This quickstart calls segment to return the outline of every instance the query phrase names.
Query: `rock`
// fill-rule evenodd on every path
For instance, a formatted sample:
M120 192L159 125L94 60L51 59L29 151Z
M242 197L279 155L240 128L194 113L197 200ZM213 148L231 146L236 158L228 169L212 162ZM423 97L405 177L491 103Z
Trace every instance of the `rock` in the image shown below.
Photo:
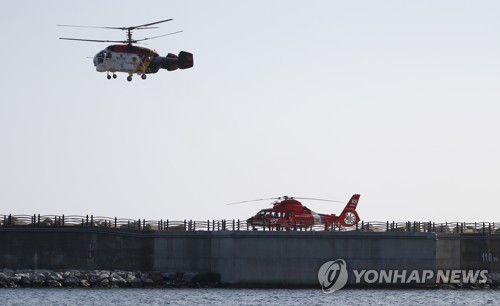
M62 285L58 281L54 280L46 280L45 283L47 287L61 287Z
M47 271L49 272L44 272L42 273L45 278L46 281L53 280L58 282L63 280L64 279L61 275L57 273L52 271Z
M134 287L141 287L143 285L141 279L137 277L133 274L129 274L129 275L126 279L127 282L129 286Z
M450 284L441 284L439 287L439 289L455 289L456 287L454 285Z
M103 279L102 279L99 283L101 287L109 287L109 279L105 278Z
M118 274L119 273L113 272L109 277L110 283L119 287L124 287L129 284L127 282L127 281Z
M143 273L141 276L140 280L141 280L144 286L153 286L154 284L154 282L151 278L150 274L148 273Z
M102 271L99 273L98 280L100 282L102 282L102 280L107 279L108 279L110 275L109 271Z
M20 275L15 274L9 277L8 278L8 282L15 283L15 284L19 284L22 278L22 276Z
M68 274L70 275L65 276L64 280L62 281L62 285L66 287L77 287L79 286L81 282L79 278L74 275Z
M174 281L176 278L177 273L175 272L165 272L161 273L161 274L164 279L164 280L169 281Z
M157 272L152 272L151 274L151 278L156 285L156 286L160 286L164 285L164 279L161 273Z
M90 285L93 286L97 286L99 282L99 274L95 273L92 272L87 275L88 278L87 279Z
M182 278L182 281L186 283L188 283L192 282L192 281L197 274L193 272L185 272Z
M26 276L22 276L20 281L20 285L23 287L31 287L31 284L32 286L30 279L29 281L29 276L25 275Z
M88 280L83 279L81 280L80 281L80 286L82 287L86 287L84 288L90 287L90 284Z
M126 279L128 276L129 272L123 271L115 271L114 273L118 274L121 278Z
M500 273L489 273L488 276L488 280L491 280L491 283L496 285L500 284Z
M29 273L28 276L31 283L33 287L39 287L43 285L45 281L45 278L43 274L36 272L32 273Z

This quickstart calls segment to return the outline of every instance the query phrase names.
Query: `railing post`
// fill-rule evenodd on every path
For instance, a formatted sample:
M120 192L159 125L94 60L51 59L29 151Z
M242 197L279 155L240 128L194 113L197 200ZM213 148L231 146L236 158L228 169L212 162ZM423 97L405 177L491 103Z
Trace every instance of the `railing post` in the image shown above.
M210 220L207 220L207 231L210 231Z
M115 217L114 220L114 227L117 228L117 217Z
M240 221L238 218L237 223L237 230L240 231Z
M90 225L93 226L94 226L93 215L91 215L91 221Z

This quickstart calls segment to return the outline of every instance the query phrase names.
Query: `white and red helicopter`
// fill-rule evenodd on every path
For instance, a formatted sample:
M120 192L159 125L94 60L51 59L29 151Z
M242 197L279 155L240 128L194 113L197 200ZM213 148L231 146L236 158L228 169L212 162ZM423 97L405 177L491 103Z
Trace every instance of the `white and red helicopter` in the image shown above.
M148 48L136 46L132 45L139 42L182 32L180 31L157 36L139 39L132 39L132 30L152 29L156 28L150 26L174 20L168 19L141 25L128 27L102 27L69 25L59 25L57 26L114 29L123 30L127 32L127 39L122 41L72 38L61 37L62 40L68 40L92 42L113 42L122 44L111 45L96 54L93 59L94 65L98 72L106 72L108 80L117 77L116 72L121 72L128 73L127 81L131 81L133 74L141 75L141 79L146 79L148 74L157 73L161 68L170 71L178 69L187 69L193 67L193 54L188 52L182 51L177 55L169 53L164 57L160 56L156 51Z

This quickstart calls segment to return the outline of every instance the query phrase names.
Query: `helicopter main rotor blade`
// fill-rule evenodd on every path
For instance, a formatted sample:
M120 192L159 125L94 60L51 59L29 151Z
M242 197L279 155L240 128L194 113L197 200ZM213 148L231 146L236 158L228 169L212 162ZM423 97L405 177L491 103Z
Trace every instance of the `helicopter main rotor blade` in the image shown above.
M87 39L69 38L60 38L58 39L65 40L81 41L92 42L109 42L122 43L126 43L126 41L122 41L106 40L99 40Z
M55 26L69 27L73 27L90 28L94 28L113 29L125 30L144 29L154 29L159 27L151 27L149 26L153 25L170 21L174 20L172 19L167 19L165 20L159 21L141 25L128 27L113 27L93 26L71 25L67 25L65 24L61 25L57 25Z
M66 27L71 27L84 28L88 28L107 29L111 29L126 30L130 28L126 27L109 27L95 26L91 26L73 25L57 25L55 26ZM140 27L142 28L137 28L140 29L155 29L160 27Z
M324 199L311 198L303 197L293 197L293 199L301 199L310 200L323 201L330 202L343 203L347 203L344 201L340 201Z
M282 199L278 197L278 198L275 197L273 198L257 199L253 200L249 200L245 201L237 202L226 204L227 205L232 205L245 203L252 202L262 201L269 200L277 200Z
M166 36L175 34L183 32L182 30L180 31L178 31L170 33L157 36L146 38L141 39L137 40L134 40L134 42L138 42L147 40L152 39L153 39Z
M168 20L164 20L155 22L142 25L131 27L126 28L132 30L134 29L141 28L142 28L157 24L166 22L174 20L172 19L166 19Z

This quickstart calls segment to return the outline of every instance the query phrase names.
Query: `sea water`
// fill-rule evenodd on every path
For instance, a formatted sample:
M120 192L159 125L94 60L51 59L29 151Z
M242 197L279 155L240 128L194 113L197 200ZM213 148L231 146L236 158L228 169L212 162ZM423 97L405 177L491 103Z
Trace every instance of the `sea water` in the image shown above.
M320 289L224 289L217 288L203 289L148 289L116 288L112 289L90 288L0 288L0 305L129 305L262 305L391 305L500 305L500 289L453 289L449 290L437 289L394 289L390 290L380 289L344 289L328 294L323 293Z

